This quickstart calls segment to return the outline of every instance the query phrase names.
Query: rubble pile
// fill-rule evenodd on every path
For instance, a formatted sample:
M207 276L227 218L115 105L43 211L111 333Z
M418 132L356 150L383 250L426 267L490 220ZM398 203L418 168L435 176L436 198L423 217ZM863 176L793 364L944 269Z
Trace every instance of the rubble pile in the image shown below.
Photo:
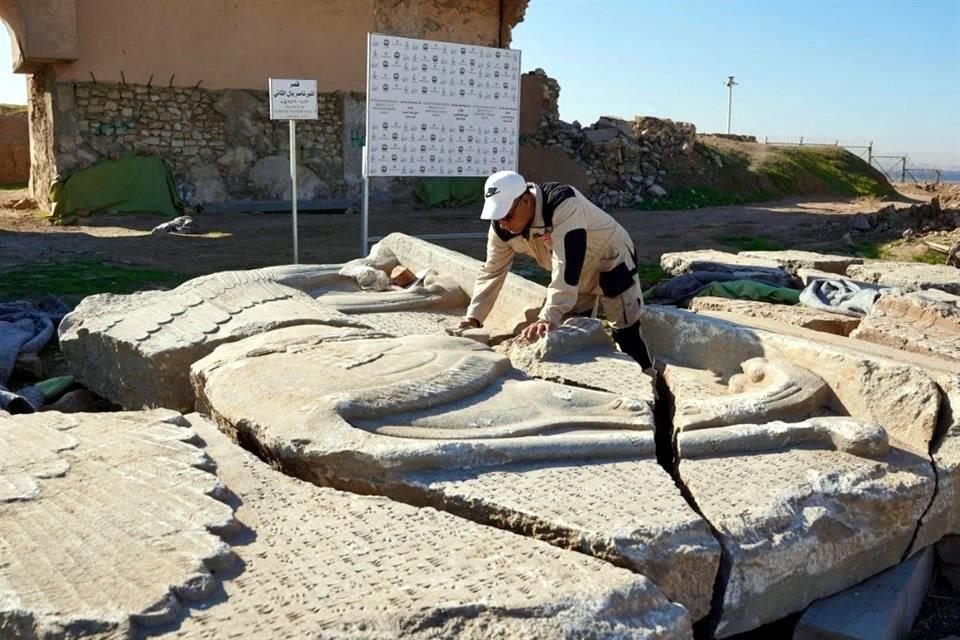
M560 90L559 84L540 68L532 73L540 79L543 90L540 119L536 132L526 137L523 144L536 147L562 148L586 174L590 196L600 207L621 207L630 206L650 197L663 197L668 194L661 184L667 172L662 166L662 159L693 152L696 130L693 124L645 116L639 116L630 121L614 117L602 117L591 126L584 128L579 122L567 123L560 119L557 106Z

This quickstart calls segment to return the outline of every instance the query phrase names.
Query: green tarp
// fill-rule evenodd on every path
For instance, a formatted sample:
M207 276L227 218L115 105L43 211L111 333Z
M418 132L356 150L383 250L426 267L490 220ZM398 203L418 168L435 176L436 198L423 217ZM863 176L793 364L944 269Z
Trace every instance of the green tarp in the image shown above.
M415 196L428 207L455 206L463 206L482 203L483 199L483 188L486 178L482 177L450 178L436 177L418 179L415 188Z
M800 290L774 286L751 280L733 280L729 281L714 281L695 293L695 297L710 296L738 299L760 301L783 304L794 305L798 303Z
M57 179L51 187L52 210L49 217L54 224L70 224L76 221L78 214L85 215L108 210L119 213L143 213L174 217L179 214L180 205L173 176L163 159L153 156L126 155L116 160L103 160L93 166Z

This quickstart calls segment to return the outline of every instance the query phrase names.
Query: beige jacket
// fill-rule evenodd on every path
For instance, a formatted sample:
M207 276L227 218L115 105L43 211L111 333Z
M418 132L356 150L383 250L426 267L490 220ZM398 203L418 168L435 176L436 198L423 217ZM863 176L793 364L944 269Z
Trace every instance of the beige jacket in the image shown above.
M599 283L600 275L613 269L624 261L631 274L636 270L633 243L628 233L610 216L571 186L557 183L530 184L536 196L536 212L531 224L524 233L513 236L492 223L488 234L486 260L475 282L472 300L465 315L483 322L489 314L502 287L515 255L519 253L531 256L544 268L552 272L546 302L539 315L541 319L556 325L560 324L564 315L573 311L580 297L602 295Z

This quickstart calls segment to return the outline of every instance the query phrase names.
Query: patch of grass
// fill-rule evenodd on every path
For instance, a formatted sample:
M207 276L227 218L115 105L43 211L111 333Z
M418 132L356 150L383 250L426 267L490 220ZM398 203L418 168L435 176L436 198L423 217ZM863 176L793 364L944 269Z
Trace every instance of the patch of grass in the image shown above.
M81 260L64 263L26 266L0 272L0 300L35 299L47 294L57 295L71 306L86 296L98 293L114 293L125 294L146 289L175 287L192 276L153 268L112 264Z
M27 105L23 104L12 104L0 103L0 115L15 115L27 112Z
M913 256L912 261L917 262L936 265L941 265L945 264L946 257L945 254L938 252L932 249L927 249L921 254Z
M871 197L894 196L896 192L880 173L861 158L841 148L812 146L790 148L778 147L772 148L769 159L757 168L760 173L766 175L784 194L799 194L803 192L811 176L833 194L851 197Z
M863 241L856 243L853 247L853 252L862 257L870 259L881 259L884 254L884 246L880 243Z
M663 280L670 277L661 267L658 263L643 263L638 265L636 270L643 289L649 288Z
M716 241L737 251L776 251L783 250L785 247L774 241L760 236L719 235L715 237Z
M760 190L748 193L725 193L709 187L683 187L672 190L665 198L647 198L642 202L634 204L632 208L645 211L678 210L746 204L768 201L774 198L775 194Z

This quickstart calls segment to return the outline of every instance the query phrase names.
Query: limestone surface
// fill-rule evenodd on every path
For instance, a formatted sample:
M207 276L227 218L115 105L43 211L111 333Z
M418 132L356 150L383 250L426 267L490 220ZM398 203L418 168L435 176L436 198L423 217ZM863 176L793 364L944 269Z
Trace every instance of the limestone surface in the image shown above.
M960 357L960 307L953 303L934 299L920 292L901 295L884 295L877 300L852 337L893 347L957 361Z
M492 637L567 638L587 637L662 640L692 638L689 617L683 607L670 603L648 579L599 560L429 509L413 507L382 498L355 495L313 486L280 474L235 445L197 414L188 418L207 444L206 451L216 461L219 475L238 498L237 518L244 528L236 535L227 537L241 561L242 571L225 577L222 596L202 605L168 631L170 637L300 637L307 628L327 638L488 638Z
M725 314L765 318L823 332L847 336L859 325L861 319L814 309L797 305L783 305L747 300L738 300L709 296L691 298L688 308L692 311L702 312L712 316L717 312Z
M194 398L189 382L189 366L221 344L281 327L305 324L317 324L335 327L362 326L361 322L322 305L304 293L273 281L277 274L270 269L219 273L193 279L170 291L156 291L125 295L104 294L87 297L62 322L59 328L60 345L68 363L80 382L97 393L129 409L149 407L192 409ZM305 276L293 270L285 275L296 280Z
M454 309L462 314L470 300L460 287L450 278L433 275L427 277L421 286L415 286L405 289L394 289L376 292L330 292L317 294L314 290L314 297L323 304L346 314L385 313L408 311Z
M791 272L795 272L800 268L817 270L835 274L845 274L847 267L854 264L862 264L863 259L847 256L835 255L796 250L786 250L784 251L741 251L737 255L747 258L773 261L783 268Z
M587 318L575 317L569 319L562 325L534 342L518 337L500 343L495 350L508 356L513 366L530 376L581 387L607 391L642 400L653 408L655 397L652 378L645 374L633 358L618 351L598 320Z
M212 472L214 464L194 443L195 437L177 413L161 410L140 413L62 414L55 412L0 418L0 558L0 637L131 637L134 630L164 623L177 616L181 603L206 599L215 587L213 573L232 564L233 554L217 535L236 527L232 508L215 498L223 496L223 487Z
M953 294L960 294L960 272L952 266L901 262L883 262L879 261L861 265L851 265L847 270L846 275L855 279L890 287L898 287L908 291L928 289L938 289Z
M859 341L795 329L798 333L811 334L810 339L775 333L778 326L761 319L750 319L752 324L771 328L759 329L676 309L651 305L647 307L643 319L644 333L658 360L694 369L710 370L720 379L728 379L739 372L739 364L757 356L790 362L808 370L823 380L832 392L830 407L837 415L846 415L864 422L882 426L889 434L891 441L922 455L926 455L938 424L942 392L928 372L914 364L864 352L856 347Z
M726 561L722 570L723 600L716 637L732 636L802 609L815 600L851 586L898 563L910 545L917 523L933 496L935 480L928 458L896 449L876 460L840 451L795 449L742 456L694 457L689 452L680 459L679 475L702 514L719 534Z
M752 257L713 250L693 250L695 251L671 252L662 254L660 262L661 267L665 272L675 276L694 271L719 271L742 274L746 278L752 273L762 273L779 277L784 277L784 272L776 260Z

